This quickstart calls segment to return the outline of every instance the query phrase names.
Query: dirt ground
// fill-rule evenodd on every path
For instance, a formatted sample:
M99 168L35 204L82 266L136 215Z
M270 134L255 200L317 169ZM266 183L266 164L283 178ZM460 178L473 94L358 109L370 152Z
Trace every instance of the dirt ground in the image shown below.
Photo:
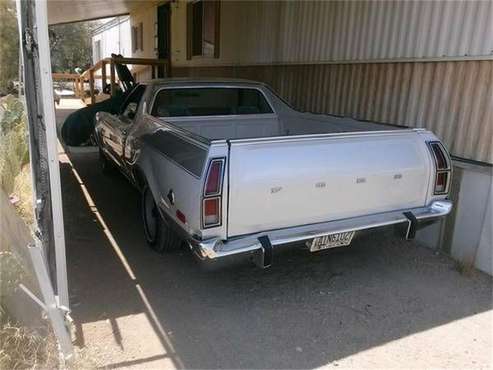
M140 216L140 195L120 175L104 176L99 169L96 151L84 150L60 156L72 315L75 322L75 341L98 366L112 368L231 368L418 367L489 368L493 366L492 279L477 271L468 276L459 273L451 259L413 242L402 241L385 232L369 234L355 240L351 247L312 254L300 246L275 255L271 269L261 270L250 264L213 272L202 271L187 249L167 255L156 255L145 244Z

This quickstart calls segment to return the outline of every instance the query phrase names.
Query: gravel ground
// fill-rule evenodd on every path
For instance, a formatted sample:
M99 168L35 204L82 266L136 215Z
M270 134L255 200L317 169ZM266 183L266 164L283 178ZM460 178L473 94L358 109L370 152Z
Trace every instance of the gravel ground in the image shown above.
M139 205L139 194L119 175L103 176L98 168L97 154L89 150L70 154L73 166L66 155L60 155L67 249L69 284L75 329L75 342L99 366L113 368L228 368L417 367L489 368L493 366L492 279L478 271L466 276L459 273L451 259L413 242L402 241L385 232L368 234L354 240L351 247L312 254L300 246L275 254L271 269L262 270L248 264L211 272L203 271L186 250L163 256L154 254L144 242Z

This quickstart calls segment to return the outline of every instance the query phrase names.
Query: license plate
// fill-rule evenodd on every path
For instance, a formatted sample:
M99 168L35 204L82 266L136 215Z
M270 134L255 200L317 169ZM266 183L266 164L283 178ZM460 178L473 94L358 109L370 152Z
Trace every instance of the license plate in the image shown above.
M315 238L312 240L307 242L307 246L309 247L310 252L314 252L322 250L350 245L350 244L355 233L355 231L349 231L351 232L346 232L334 234L327 235Z

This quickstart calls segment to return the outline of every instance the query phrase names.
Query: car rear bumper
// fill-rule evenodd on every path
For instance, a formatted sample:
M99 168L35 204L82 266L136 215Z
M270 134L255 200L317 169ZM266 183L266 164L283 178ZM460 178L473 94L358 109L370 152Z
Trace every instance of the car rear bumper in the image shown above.
M268 231L236 237L226 240L215 238L204 240L194 240L190 241L191 248L198 258L207 263L221 260L234 259L240 256L253 258L254 262L263 267L269 267L272 256L272 249L283 245L310 240L316 237L350 231L356 231L403 223L407 223L406 238L413 238L418 222L442 217L450 213L452 206L452 202L447 200L433 201L429 206L425 207L408 209L352 218Z

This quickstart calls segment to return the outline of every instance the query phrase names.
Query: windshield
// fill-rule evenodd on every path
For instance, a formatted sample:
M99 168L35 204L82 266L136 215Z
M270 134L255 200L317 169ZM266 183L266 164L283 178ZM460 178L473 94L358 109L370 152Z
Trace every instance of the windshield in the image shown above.
M156 97L152 111L152 115L158 117L204 116L233 115L264 114L274 113L263 95L259 90L250 88L174 88L160 90Z

